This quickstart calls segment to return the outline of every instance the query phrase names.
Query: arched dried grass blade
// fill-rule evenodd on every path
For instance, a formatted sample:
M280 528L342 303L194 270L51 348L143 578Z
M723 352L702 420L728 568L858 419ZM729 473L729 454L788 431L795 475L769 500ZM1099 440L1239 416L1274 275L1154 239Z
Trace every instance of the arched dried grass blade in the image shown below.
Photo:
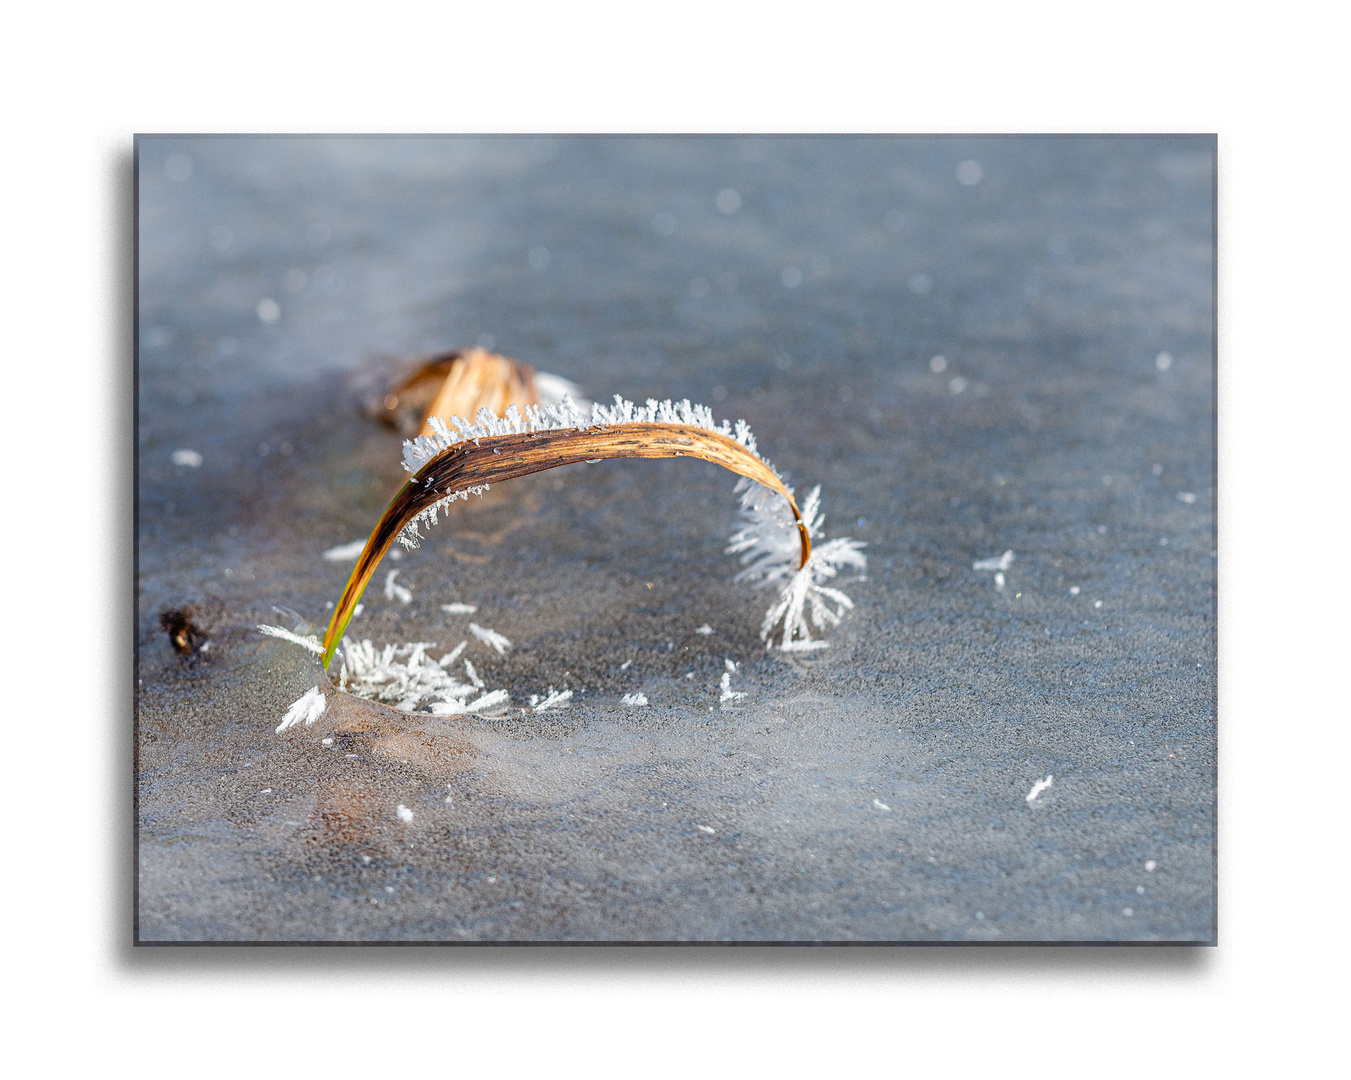
M338 602L323 640L325 668L329 664L359 600L384 555L406 525L424 511L456 493L564 465L604 459L690 457L713 462L782 494L790 505L801 539L801 567L806 565L811 549L809 533L791 493L766 463L731 436L692 424L640 422L487 436L456 443L427 462L396 494L371 534Z

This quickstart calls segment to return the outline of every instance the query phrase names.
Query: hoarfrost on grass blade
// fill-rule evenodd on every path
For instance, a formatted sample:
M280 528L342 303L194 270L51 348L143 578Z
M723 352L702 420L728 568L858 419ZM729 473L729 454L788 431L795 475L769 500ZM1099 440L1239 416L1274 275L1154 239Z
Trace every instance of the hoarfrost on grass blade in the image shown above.
M364 549L366 543L364 539L345 544L336 546L326 550L322 554L322 558L328 561L352 561L359 557Z
M326 707L326 697L317 685L291 704L280 724L275 728L275 733L279 734L297 725L309 726L322 715Z
M480 641L492 647L500 654L504 654L512 645L511 641L504 636L491 629L482 627L475 623L471 622L468 627L472 634Z
M644 706L648 705L648 699L645 694L639 692L625 694L621 699L621 705L632 707Z
M323 654L323 647L316 635L303 636L280 627L260 623L256 628L264 634L291 642L319 655Z
M809 495L802 508L802 520L814 544L806 565L796 568L799 555L796 528L787 505L767 488L743 478L736 487L741 494L742 528L731 537L726 553L741 555L744 568L734 578L764 586L777 585L781 587L780 600L769 608L761 626L761 639L768 641L780 622L784 628L779 648L783 651L811 651L829 646L827 641L812 638L808 618L818 628L839 625L845 611L853 608L853 601L840 589L823 584L836 576L844 565L863 571L867 560L860 550L867 544L846 537L818 543L823 534L819 484Z
M621 424L644 423L679 424L694 426L731 438L759 458L753 433L744 420L715 422L711 409L685 399L680 402L650 400L642 407L615 394L614 405L590 404L589 415L566 393L558 402L526 406L523 411L513 403L500 418L485 406L472 421L455 416L448 421L434 416L427 421L432 432L404 442L404 469L413 474L433 458L454 445L487 437L555 430L598 428ZM414 517L400 532L398 539L406 547L416 547L421 539L420 525L436 525L438 512L457 500L488 490L486 483L449 492Z
M1025 797L1026 802L1030 804L1035 801L1042 792L1053 785L1053 775L1049 775L1043 780L1037 781L1029 792Z
M442 610L449 614L474 614L478 609L478 605L459 602L441 605Z

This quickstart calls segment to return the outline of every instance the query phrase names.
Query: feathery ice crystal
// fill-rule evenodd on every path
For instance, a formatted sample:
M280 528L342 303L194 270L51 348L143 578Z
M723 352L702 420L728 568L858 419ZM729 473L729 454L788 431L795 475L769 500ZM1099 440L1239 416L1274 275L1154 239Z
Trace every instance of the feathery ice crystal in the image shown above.
M507 701L507 690L485 692L472 701L467 700L485 685L466 661L470 683L461 682L447 670L466 648L466 641L436 661L426 654L432 643L418 642L375 649L368 639L355 643L343 638L339 688L364 698L389 703L403 711L411 712L423 706L434 715L447 716L490 709Z
M742 528L732 536L726 553L741 555L744 568L735 577L762 586L780 586L780 599L767 612L761 627L761 639L768 641L779 623L783 624L781 651L808 651L828 647L828 641L812 638L806 614L809 609L811 623L819 628L838 625L845 611L853 608L853 601L840 589L826 585L846 565L866 569L866 557L860 552L865 543L845 537L823 542L819 484L807 497L801 514L813 543L808 562L798 570L798 539L796 526L783 500L762 486L743 478L736 486L741 495Z

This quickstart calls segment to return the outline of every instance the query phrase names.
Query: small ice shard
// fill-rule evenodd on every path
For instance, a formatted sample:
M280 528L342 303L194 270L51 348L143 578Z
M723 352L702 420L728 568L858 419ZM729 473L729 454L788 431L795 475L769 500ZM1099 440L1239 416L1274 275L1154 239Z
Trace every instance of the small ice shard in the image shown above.
M396 584L395 580L400 570L391 570L387 575L384 588L384 594L386 598L392 600L396 598L405 604L411 603L412 593L410 589Z
M1004 589L1006 582L1005 576L1001 570L995 574L994 581L996 589L1000 590Z
M264 634L282 639L301 646L306 649L319 655L323 654L323 645L315 635L303 636L280 627L260 623L257 628Z
M477 673L471 661L467 659L464 662L466 672L472 684L478 688L483 688L485 684L481 677Z
M1103 601L1100 599L1094 601L1094 609L1100 609L1103 605Z
M1071 587L1069 591L1072 596L1077 596L1081 592L1081 588L1077 585Z
M540 695L531 695L530 704L530 709L535 712L542 712L552 708L564 707L572 698L572 690L555 691L551 686L547 694L541 699Z
M747 696L746 692L733 691L730 687L730 682L732 671L724 671L719 686L721 692L720 699L721 703L738 700Z
M172 462L175 466L197 468L203 464L203 457L199 452L186 448L173 451L171 458Z
M396 812L399 819L405 823L411 823L415 817L414 812L403 804L398 804Z
M278 734L298 724L309 726L322 715L326 707L326 697L317 685L291 705L281 722L275 730Z
M887 804L883 803L880 799L874 798L873 805L878 810L890 812L891 808Z
M477 639L493 648L500 654L504 654L512 645L511 641L504 636L491 629L482 627L472 621L469 625L470 631Z
M1189 505L1194 504L1197 499L1196 493L1188 492L1177 492L1177 499L1182 502Z
M625 694L621 699L621 705L633 707L644 706L648 705L648 699L645 694L639 692Z
M698 829L702 832L709 835L713 835L717 832L714 828L703 825L698 825Z
M457 602L453 603L441 605L442 610L450 614L458 615L463 614L475 614L479 606L472 604Z
M328 561L341 562L352 561L358 558L364 549L367 541L363 540L359 540L336 546L326 550L322 554L322 558Z
M1042 792L1053 785L1053 775L1048 774L1046 778L1035 783L1025 798L1029 804L1035 801Z
M695 632L701 635L711 635L713 632L713 628L707 623L697 628Z
M433 715L440 716L451 716L482 711L499 706L509 700L509 693L504 688L484 694L468 704L452 700L433 703L430 708Z
M1146 872L1152 873L1157 867L1157 862L1151 859L1146 861L1144 865Z
M979 571L1004 571L1008 569L1015 557L1013 550L1007 550L1001 555L979 560L973 563L973 569Z

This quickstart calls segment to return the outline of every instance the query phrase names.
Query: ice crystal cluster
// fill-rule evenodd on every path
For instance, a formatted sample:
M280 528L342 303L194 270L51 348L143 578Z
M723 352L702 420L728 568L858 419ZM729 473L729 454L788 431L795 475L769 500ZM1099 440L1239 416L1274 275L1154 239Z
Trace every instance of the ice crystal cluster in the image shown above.
M345 637L342 644L339 688L360 697L388 703L405 712L424 710L438 716L448 716L494 709L508 701L508 692L503 689L487 691L469 701L485 684L468 660L463 661L469 682L462 682L449 670L468 644L463 642L436 661L426 653L433 643L419 642L400 645L389 644L378 650L367 639L355 644Z
M680 424L694 426L730 437L758 457L754 436L745 420L716 422L709 407L690 403L689 398L679 402L650 400L642 407L615 394L614 405L591 404L588 417L568 394L557 404L525 406L524 412L513 403L502 417L483 407L473 422L453 416L448 423L442 417L433 417L428 421L433 433L404 442L403 464L405 469L413 474L439 454L456 445L486 437L556 430L600 428L622 424L641 423ZM456 500L485 492L490 486L484 484L451 491L411 519L400 532L398 541L408 548L417 548L421 538L420 527L436 525L439 512Z
M734 579L780 588L780 599L768 609L761 627L761 639L769 641L780 623L784 630L778 647L783 651L811 651L829 646L827 641L812 637L808 621L819 629L839 624L845 611L853 608L853 602L841 589L826 584L845 566L866 570L866 558L860 550L866 544L846 537L824 541L819 485L811 491L801 509L803 522L813 543L808 562L799 569L800 543L796 524L784 499L761 485L744 478L736 486L741 495L742 528L731 537L726 553L740 554L744 567Z

